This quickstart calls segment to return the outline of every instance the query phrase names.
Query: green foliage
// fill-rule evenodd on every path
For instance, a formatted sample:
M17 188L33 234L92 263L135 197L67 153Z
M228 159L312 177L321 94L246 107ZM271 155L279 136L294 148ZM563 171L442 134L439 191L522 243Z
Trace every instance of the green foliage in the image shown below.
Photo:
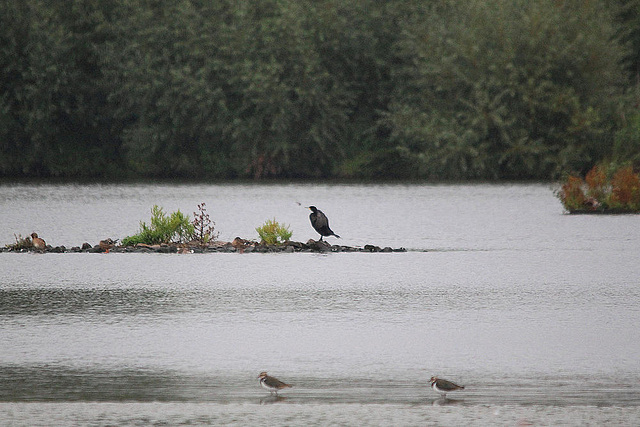
M16 242L17 243L4 245L7 247L13 250L23 250L33 248L33 243L30 238L31 237L24 237L24 238L20 235L14 235Z
M291 238L292 234L288 226L279 224L275 219L271 220L267 220L261 227L256 228L262 244L275 245L280 245L286 243Z
M421 2L360 0L267 0L259 2L170 0L139 2L128 0L63 0L54 2L0 0L0 176L255 178L311 178L315 177L473 179L550 179L567 170L585 171L602 159L640 161L637 100L629 95L636 82L640 28L638 0L567 2L548 0L438 0Z
M417 20L409 29L409 36L398 45L403 64L394 70L400 88L390 105L388 120L394 142L411 153L422 162L423 174L436 178L551 178L568 169L581 169L607 153L611 135L608 123L614 113L612 93L620 96L625 76L620 66L625 50L616 43L614 19L607 5L597 2L576 2L483 0L466 2L452 1L436 2L424 20Z
M106 102L109 93L113 90L114 82L105 79L102 73L104 62L102 46L105 41L116 37L109 23L117 0L64 0L56 3L31 1L19 2L0 0L0 95L0 148L6 156L0 156L0 174L39 176L112 176L116 174L118 136L113 126L112 113Z
M630 46L630 50L627 53L624 63L630 81L637 84L638 74L640 67L640 0L617 0L617 11L616 16L620 26L618 32L618 36L621 43Z
M182 243L187 242L193 238L194 234L194 226L189 220L189 216L182 214L179 210L168 216L164 213L162 209L155 204L152 209L151 221L149 226L144 222L140 221L140 230L136 235L125 237L122 241L122 246L129 246L141 243L145 244L178 243Z
M629 116L624 122L623 127L616 132L614 141L612 157L616 163L623 163L629 161L636 167L640 167L640 112L636 111Z

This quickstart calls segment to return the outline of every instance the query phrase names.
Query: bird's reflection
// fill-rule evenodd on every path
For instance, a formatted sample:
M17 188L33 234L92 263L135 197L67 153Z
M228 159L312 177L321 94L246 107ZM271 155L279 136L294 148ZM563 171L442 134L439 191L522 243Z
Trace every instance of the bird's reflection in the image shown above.
M440 397L440 398L433 400L432 403L433 406L440 406L457 405L463 403L463 400L453 399L448 398L444 397Z
M260 404L263 405L269 404L278 403L286 401L287 397L276 395L271 396L265 397L260 399Z

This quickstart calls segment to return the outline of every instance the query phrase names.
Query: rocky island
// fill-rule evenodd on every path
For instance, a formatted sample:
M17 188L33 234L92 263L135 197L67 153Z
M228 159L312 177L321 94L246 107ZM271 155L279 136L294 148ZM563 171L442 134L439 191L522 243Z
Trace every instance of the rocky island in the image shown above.
M407 252L405 248L380 247L372 244L368 244L361 247L356 247L341 245L334 245L322 240L317 241L310 239L305 243L301 242L289 241L279 244L266 244L237 237L232 242L216 241L203 245L195 242L189 243L164 243L151 245L142 243L127 246L119 245L111 239L106 239L95 245L88 243L72 247L47 245L43 248L37 248L31 243L29 238L17 239L17 243L0 248L0 252L29 252L52 253L154 253L177 254L200 253L288 253L305 252L309 253L350 252Z

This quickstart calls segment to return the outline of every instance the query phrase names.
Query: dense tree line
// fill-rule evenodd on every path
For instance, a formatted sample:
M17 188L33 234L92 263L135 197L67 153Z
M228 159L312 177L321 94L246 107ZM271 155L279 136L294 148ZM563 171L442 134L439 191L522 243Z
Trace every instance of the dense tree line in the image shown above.
M639 1L485 0L378 1L374 0L263 0L259 1L207 0L0 0L0 177L57 177L314 178L552 179L567 171L585 171L598 161L640 161L639 65L640 39L640 5Z

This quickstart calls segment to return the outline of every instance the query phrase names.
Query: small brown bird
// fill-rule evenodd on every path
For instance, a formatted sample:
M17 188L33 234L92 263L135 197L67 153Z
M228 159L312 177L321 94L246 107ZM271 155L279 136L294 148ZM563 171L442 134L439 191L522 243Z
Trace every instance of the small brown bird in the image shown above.
M274 394L277 396L278 391L284 388L289 388L293 386L288 384L287 384L273 377L267 375L267 372L261 372L258 377L261 386L266 389L270 391L270 394L276 393Z
M37 232L36 234L35 232L31 234L33 247L38 250L44 250L46 247L46 243L43 239L38 237Z
M99 245L100 249L104 252L107 252L114 247L117 240L115 241L110 238L107 239L99 241Z
M240 253L244 253L245 249L253 243L251 241L237 237L231 242L231 245Z
M444 379L440 379L434 376L430 378L430 383L433 390L440 394L446 399L446 393L458 390L464 389L464 386L460 386L454 383Z

